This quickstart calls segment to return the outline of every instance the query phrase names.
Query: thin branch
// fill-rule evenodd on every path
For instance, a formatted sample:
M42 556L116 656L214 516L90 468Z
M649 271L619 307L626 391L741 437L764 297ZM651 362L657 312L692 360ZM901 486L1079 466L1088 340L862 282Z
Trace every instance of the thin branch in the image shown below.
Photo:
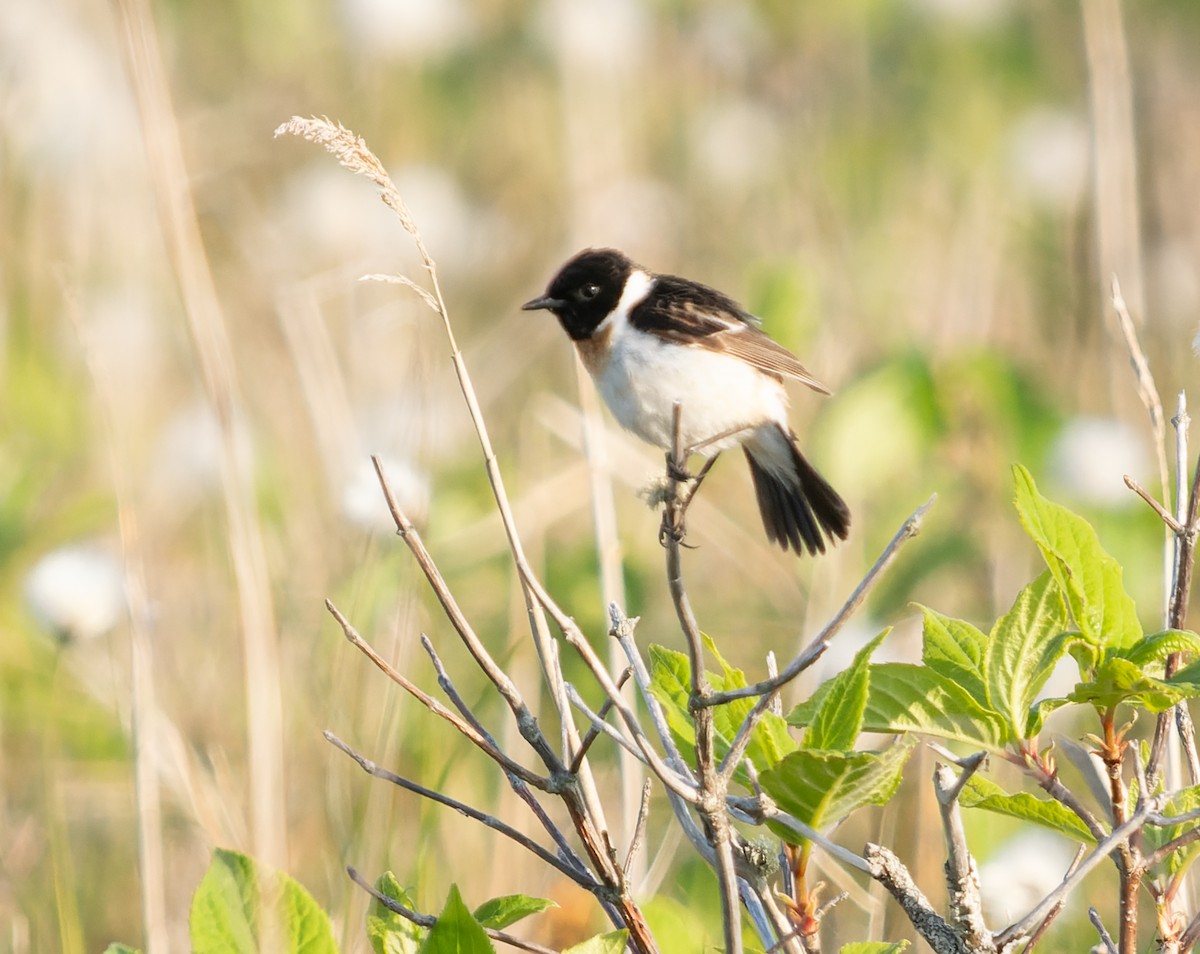
M590 730L603 734L643 764L648 764L636 744L625 736L617 729L606 722L603 716L590 708L572 683L563 683L569 702L590 721ZM611 709L612 705L611 700L606 700L606 706Z
M583 737L579 748L572 760L569 770L573 773L578 770L592 745L602 732L601 724L606 724L607 717L613 708L612 700L606 699L596 714L599 723L593 722ZM616 680L616 688L621 691L633 672L632 667L626 667ZM635 756L642 761L640 753Z
M488 735L429 695L396 670L359 634L355 628L333 603L327 599L326 608L340 625L347 640L366 656L394 682L415 698L431 712L448 722L507 772L542 791L549 791L551 787L550 780L533 772L510 757L500 749Z
M588 641L576 627L563 635L566 640L580 655L621 717L648 766L669 790L690 804L696 804L698 796L692 781L667 764L654 749L637 719L636 715L621 694L614 681Z
M740 689L712 693L703 704L710 706L720 705L743 698L757 697L781 689L819 659L827 648L832 638L861 604L882 573L892 562L903 544L919 533L924 516L936 501L936 493L911 514L894 536L871 568L857 586L840 610L799 655L777 676Z
M516 719L519 731L552 773L565 772L565 766L542 732L515 684L489 653L459 606L422 539L419 532L399 505L387 479L381 459L374 454L371 459L386 500L387 505L400 535L417 561L448 619L479 667L502 695Z
M1185 529L1165 507L1136 481L1130 475L1126 474L1122 478L1126 486L1133 491L1146 503L1150 506L1168 528L1175 534L1183 534Z
M505 769L505 775L513 791L526 805L558 847L560 855L566 862L575 866L580 871L594 877L576 851L569 845L563 832L553 821L521 777ZM423 632L420 636L420 643L430 658L437 676L439 685L464 718L475 728L486 741L498 751L502 751L498 742L482 724L467 705L457 690L432 642ZM578 768L572 767L572 773Z
M1098 843L1108 837L1109 832L1090 810L1086 807L1076 794L1062 784L1055 772L1050 771L1042 761L1032 754L1024 753L1023 756L1005 756L1008 760L1022 768L1047 794L1074 813L1081 820Z
M499 819L456 799L422 785L383 768L359 753L327 729L323 734L328 741L352 759L366 772L374 777L382 779L420 796L450 808L504 835L529 851L546 863L589 891L596 891L602 887L599 882L585 875L566 863L521 832Z
M790 830L797 836L797 840L809 840L846 866L867 874L871 874L871 866L862 857L834 842L817 830L788 813L781 810L765 794L754 797L730 796L728 802L756 824L763 824L768 821Z
M1089 907L1089 919L1096 929L1102 943L1109 954L1118 954L1118 949L1111 936L1105 927L1099 913L1095 907Z
M888 890L903 909L911 924L937 954L966 954L967 948L951 925L940 916L914 881L905 866L888 848L869 843L864 850L864 857L869 865L868 872Z
M660 703L652 691L650 673L638 649L633 637L638 618L628 618L616 603L609 606L610 624L609 635L617 639L633 671L643 703L646 707L658 737L667 755L670 766L694 784L695 778L676 745Z
M984 944L989 935L983 916L978 869L968 847L958 799L965 784L986 759L986 752L981 752L970 758L957 776L949 766L938 764L934 774L934 787L941 817L947 856L945 873L951 914L968 947L977 948Z
M352 866L348 866L346 870L349 877L381 905L391 911L424 928L431 928L438 919L431 915L423 915L406 907L399 902L381 893ZM484 930L490 938L518 949L528 951L534 954L559 954L555 950L536 943L517 938L505 932L485 927Z
M739 954L743 951L738 886L732 850L731 824L725 805L727 781L717 768L715 758L715 730L713 710L703 704L713 692L705 670L703 639L683 583L682 562L683 512L680 508L679 477L686 463L682 434L683 405L677 401L673 407L673 436L667 464L668 492L663 520L668 588L686 644L689 658L691 691L689 702L694 728L696 769L700 787L697 807L706 822L706 832L714 850L721 908L724 948L730 954Z
M623 869L628 877L633 862L644 843L653 787L650 779L645 779L643 784L640 804L634 829L623 866Z
M1052 923L1064 909L1066 900L1065 896L1050 910L1030 936L1027 944L1023 949L1022 954L1030 954L1039 942ZM1080 845L1067 871L1068 876L1073 871L1083 858L1086 852L1086 845Z
M1099 843L1095 849L1066 876L1059 886L1037 905L1022 919L1000 932L996 937L996 945L1000 949L1026 935L1043 919L1052 908L1064 898L1098 865L1111 853L1127 844L1129 837L1141 828L1150 814L1154 813L1162 802L1161 798L1150 798L1108 837Z

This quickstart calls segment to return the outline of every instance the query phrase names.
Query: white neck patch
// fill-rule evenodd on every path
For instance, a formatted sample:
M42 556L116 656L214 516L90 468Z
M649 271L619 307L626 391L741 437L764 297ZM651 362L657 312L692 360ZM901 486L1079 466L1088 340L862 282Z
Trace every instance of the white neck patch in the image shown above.
M612 326L622 326L627 324L630 311L645 299L653 287L656 281L655 277L642 269L634 269L628 276L621 296L615 308L600 324L596 330L600 331Z

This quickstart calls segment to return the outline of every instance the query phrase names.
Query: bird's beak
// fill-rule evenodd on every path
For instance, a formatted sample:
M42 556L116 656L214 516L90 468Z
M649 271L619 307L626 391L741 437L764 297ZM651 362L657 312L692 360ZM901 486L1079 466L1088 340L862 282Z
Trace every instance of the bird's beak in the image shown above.
M522 310L549 310L553 311L565 305L567 301L546 295L530 300L521 306Z

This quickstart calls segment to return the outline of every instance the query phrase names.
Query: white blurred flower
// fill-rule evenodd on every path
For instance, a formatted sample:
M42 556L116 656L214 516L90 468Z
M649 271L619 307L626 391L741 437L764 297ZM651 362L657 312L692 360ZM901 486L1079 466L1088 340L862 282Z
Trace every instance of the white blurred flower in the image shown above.
M27 604L39 624L63 641L86 641L106 633L116 625L125 607L125 599L122 572L117 560L105 550L89 545L71 545L51 551L36 562L25 578L24 593Z
M456 177L446 168L425 164L412 164L399 169L392 175L397 188L404 198L430 252L442 268L464 270L500 267L511 244L508 224L502 216L472 201Z
M0 62L3 66L4 95L0 105L0 136L15 143L17 154L40 169L62 170L69 168L78 174L114 162L123 166L143 161L137 119L119 59L97 42L98 33L75 12L76 5L54 0L0 3Z
M1107 506L1132 503L1133 496L1124 485L1123 476L1144 474L1150 464L1144 441L1133 428L1115 419L1092 417L1079 417L1068 422L1057 437L1050 453L1050 467L1056 480L1080 499L1089 503Z
M295 258L298 253L309 258L293 264L299 270L327 267L332 264L346 264L361 273L394 270L396 248L406 245L397 218L360 179L322 157L322 161L311 163L290 176L281 194L274 216L280 231L286 238L289 256Z
M354 50L381 57L434 58L447 54L470 40L476 29L470 6L463 0L339 0L337 12Z
M214 414L206 403L198 402L176 412L160 437L152 483L160 496L168 497L178 506L205 496L220 486L222 475L222 436L219 424ZM253 457L253 443L248 429L239 418L234 424L234 449L243 465L243 473L251 472Z
M1061 109L1041 107L1029 111L1016 122L1008 136L1008 152L1011 169L1017 185L1034 201L1054 209L1065 210L1075 207L1088 192L1090 176L1090 138L1086 122L1074 113Z
M645 57L650 44L652 23L643 0L553 0L542 9L546 15L543 24L550 45L569 69L614 74L635 68Z
M782 152L777 120L765 106L747 99L730 102L701 114L693 133L694 151L701 168L718 186L734 186L751 184L767 174Z
M370 532L387 533L394 531L395 527L374 468L370 461L364 459L345 482L341 503L342 512L352 523ZM386 456L382 461L384 475L399 506L411 520L419 524L428 513L431 495L430 476L408 461Z
M680 221L679 196L670 186L662 182L646 178L617 178L602 185L597 184L586 218L588 241L595 246L608 246L634 250L634 254L649 260L660 258L674 247L674 236Z
M1004 844L999 851L981 865L979 872L985 914L992 923L1007 923L1024 915L1059 885L1073 859L1074 853L1065 838L1052 833L1031 829L1019 834Z

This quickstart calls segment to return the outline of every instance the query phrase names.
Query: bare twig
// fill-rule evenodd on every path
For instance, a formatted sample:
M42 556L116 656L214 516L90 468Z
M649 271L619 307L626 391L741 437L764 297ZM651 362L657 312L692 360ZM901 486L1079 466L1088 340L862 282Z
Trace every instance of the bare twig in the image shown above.
M1001 948L1025 936L1036 927L1056 904L1064 898L1098 865L1111 853L1127 844L1129 838L1143 826L1148 816L1156 811L1163 801L1159 798L1150 798L1109 836L1099 843L1092 852L1070 871L1059 886L1037 905L1023 918L996 935L996 946Z
M568 843L561 829L552 821L523 778L505 769L505 775L515 794L523 801L556 844L561 857L582 872L589 872L584 862ZM502 751L498 742L477 718L459 694L431 640L422 632L420 639L422 646L431 660L440 686L466 721L478 731L482 738L497 751Z
M957 777L950 767L938 764L934 776L934 786L940 812L947 855L945 870L951 915L963 939L969 948L977 949L986 945L990 938L983 917L978 869L968 847L958 799L965 784L986 759L986 752L979 752L968 760Z
M869 873L886 888L900 905L911 924L937 954L967 954L968 950L952 926L939 915L913 880L907 869L889 849L875 844L868 844L864 851Z
M588 751L603 730L594 722L583 736L579 749L575 754L569 767L572 772L577 771ZM613 702L607 698L596 715L600 723L604 723L613 708ZM616 688L621 691L633 672L633 667L626 667L616 680ZM635 757L640 761L642 760L639 752Z
M514 841L546 863L589 891L595 891L602 887L599 882L568 864L521 832L497 818L458 800L412 781L379 766L359 753L331 732L325 730L324 737L333 745L351 758L368 774L389 782L425 798L451 808L463 815L479 822Z
M552 788L550 780L535 773L515 761L500 749L489 736L430 696L392 667L357 631L354 627L330 600L326 600L326 607L341 627L348 641L363 653L383 672L434 714L446 720L506 771L541 790L548 791Z
M634 829L623 866L627 876L638 853L644 843L652 790L652 782L647 778L643 784L641 799Z
M695 778L678 749L669 728L660 703L652 691L650 674L633 638L634 628L639 620L626 617L620 607L614 604L609 606L610 624L610 635L618 640L628 662L632 666L642 700L650 716L657 736L667 755L669 765L694 784Z
M720 705L737 699L763 696L782 688L819 659L827 648L832 638L861 604L882 573L891 563L904 543L919 533L923 518L936 500L936 493L913 512L901 527L837 613L795 659L777 676L743 688L711 693L703 703L710 706Z
M1040 923L1031 934L1027 943L1023 949L1022 954L1030 954L1039 942L1054 921L1065 907L1066 898L1062 897L1057 904L1050 909ZM1073 872L1086 854L1086 846L1080 845L1067 871L1068 875Z
M1185 532L1185 527L1176 520L1174 516L1133 478L1127 474L1123 476L1125 485L1139 496L1143 501L1149 505L1171 531L1176 534L1181 534Z
M581 696L575 686L570 683L565 683L564 687L570 703L590 721L590 730L601 734L610 739L644 765L646 761L635 742L629 739L613 726L608 724L602 714L594 711ZM612 705L612 700L606 700L605 704L611 711Z
M683 406L677 401L673 409L673 439L667 467L668 493L663 519L668 586L689 655L691 690L689 704L694 726L696 769L699 786L697 808L705 820L707 833L714 852L720 898L725 950L731 954L742 954L739 898L732 848L732 830L725 804L727 780L716 766L714 712L704 703L713 692L705 670L703 639L683 583L682 560L683 512L680 508L679 477L686 463L682 434Z
M1109 954L1118 954L1118 950L1111 936L1105 927L1099 913L1095 907L1089 907L1089 919L1096 929L1102 943Z
M381 905L391 911L422 927L431 928L438 919L431 915L423 915L406 907L399 902L381 893L352 866L348 866L346 870L349 877ZM490 938L518 949L528 951L534 954L559 954L554 950L536 943L517 938L505 932L485 927L484 930Z

